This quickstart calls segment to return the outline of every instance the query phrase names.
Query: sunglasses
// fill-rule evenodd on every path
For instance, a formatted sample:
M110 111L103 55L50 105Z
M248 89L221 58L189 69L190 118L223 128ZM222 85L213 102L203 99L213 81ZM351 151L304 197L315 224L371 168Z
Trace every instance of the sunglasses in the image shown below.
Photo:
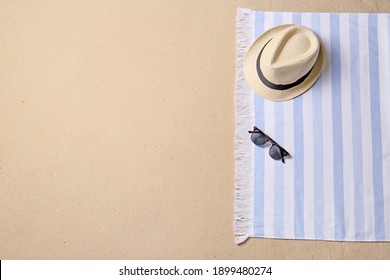
M269 142L272 144L269 150L269 155L275 160L282 160L283 163L285 163L284 157L291 156L286 150L270 137L254 125L253 130L254 131L248 131L251 135L251 140L254 144L258 146L262 146Z

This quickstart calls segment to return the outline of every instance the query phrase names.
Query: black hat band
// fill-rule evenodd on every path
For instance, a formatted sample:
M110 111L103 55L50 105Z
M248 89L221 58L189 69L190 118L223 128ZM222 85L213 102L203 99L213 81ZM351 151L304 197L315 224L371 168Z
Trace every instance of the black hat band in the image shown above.
M266 79L261 70L260 65L260 59L263 51L265 47L272 39L270 39L263 47L260 52L257 59L256 64L257 72L258 76L262 82L263 84L272 89L277 90L286 90L296 86L300 84L307 78L314 67L314 64L313 66L307 73L296 81L292 83L288 84L275 84Z

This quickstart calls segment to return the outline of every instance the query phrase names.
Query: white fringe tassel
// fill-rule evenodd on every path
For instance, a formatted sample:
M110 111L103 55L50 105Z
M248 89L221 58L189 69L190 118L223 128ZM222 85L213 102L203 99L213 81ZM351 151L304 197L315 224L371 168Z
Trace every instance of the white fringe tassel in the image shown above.
M253 151L253 147L249 138L248 130L252 128L254 119L254 115L252 105L253 96L250 89L246 83L243 71L243 62L248 48L251 42L251 11L248 9L243 9L239 8L237 12L236 23L237 32L236 36L237 44L236 75L236 95L235 138L235 226L234 224L236 238L235 241L237 245L247 240L251 236L253 236L253 184L254 174Z

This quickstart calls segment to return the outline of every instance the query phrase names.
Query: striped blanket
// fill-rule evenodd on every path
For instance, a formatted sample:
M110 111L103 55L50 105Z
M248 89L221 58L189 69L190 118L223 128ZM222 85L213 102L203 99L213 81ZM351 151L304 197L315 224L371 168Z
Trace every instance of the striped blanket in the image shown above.
M235 199L235 225L236 243L241 243L250 237L352 241L390 241L390 14L311 13L263 12L239 9L237 15L236 121L235 150L236 156ZM321 77L309 91L297 98L284 102L274 102L263 99L253 92L246 83L242 69L244 56L252 42L265 31L274 26L293 22L311 28L324 43L326 59ZM269 148L254 146L248 133L256 125L293 155L285 163L274 161L268 154Z

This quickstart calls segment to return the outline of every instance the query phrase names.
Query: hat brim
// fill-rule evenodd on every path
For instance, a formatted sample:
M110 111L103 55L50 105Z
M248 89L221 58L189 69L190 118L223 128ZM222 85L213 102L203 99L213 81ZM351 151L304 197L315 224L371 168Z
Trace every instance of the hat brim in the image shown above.
M287 24L275 27L265 32L252 44L247 53L244 60L244 73L249 86L259 95L266 99L273 101L286 101L294 98L306 92L316 81L321 73L325 58L324 49L320 39L320 50L316 61L311 71L302 83L294 87L284 90L278 90L272 89L265 85L260 79L257 72L256 63L260 52L270 39L272 39L278 33L284 29L295 25L293 24Z

